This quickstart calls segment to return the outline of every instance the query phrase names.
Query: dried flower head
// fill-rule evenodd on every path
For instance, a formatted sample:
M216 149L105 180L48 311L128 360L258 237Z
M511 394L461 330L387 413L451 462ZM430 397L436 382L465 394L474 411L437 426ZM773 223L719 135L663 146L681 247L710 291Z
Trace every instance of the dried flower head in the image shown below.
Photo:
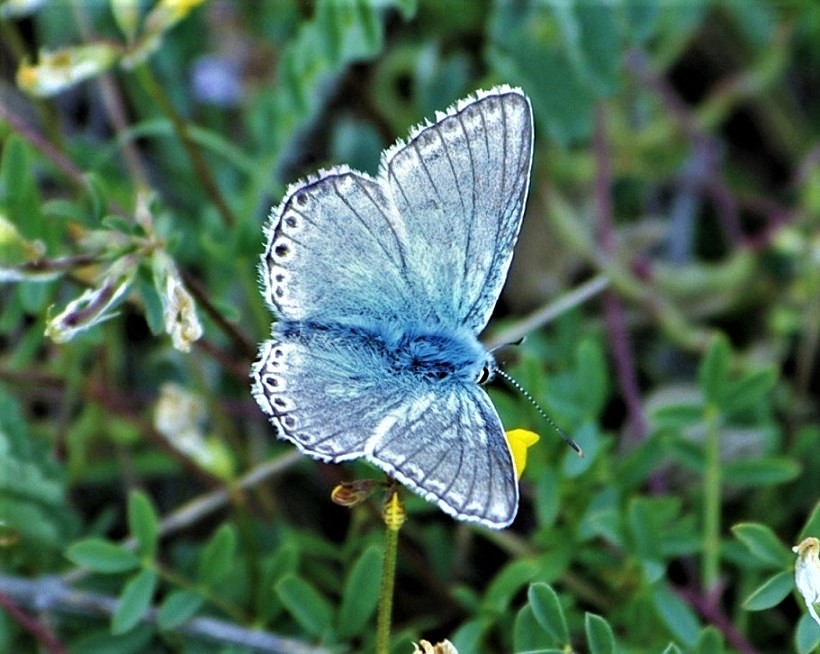
M343 482L335 487L331 494L332 501L340 506L344 506L349 508L357 505L366 500L381 483L374 480L366 479L368 480L357 480L350 482Z

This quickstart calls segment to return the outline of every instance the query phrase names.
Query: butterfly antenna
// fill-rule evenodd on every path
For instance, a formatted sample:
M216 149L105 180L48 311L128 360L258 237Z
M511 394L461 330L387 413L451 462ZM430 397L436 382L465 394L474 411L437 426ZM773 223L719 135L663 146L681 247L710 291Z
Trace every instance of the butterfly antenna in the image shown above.
M556 430L561 437L580 457L584 456L582 448L558 426L555 422L542 408L528 391L516 380L503 370L496 369L495 373L504 379L528 400L535 408L541 417Z

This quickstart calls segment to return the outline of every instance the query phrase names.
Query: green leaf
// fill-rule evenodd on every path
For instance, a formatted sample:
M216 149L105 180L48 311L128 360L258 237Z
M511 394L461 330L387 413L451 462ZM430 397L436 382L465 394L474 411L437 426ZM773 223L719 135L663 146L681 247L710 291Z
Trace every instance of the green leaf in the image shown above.
M702 630L694 649L695 654L723 654L724 650L724 644L722 635L715 627L709 626Z
M329 602L308 583L295 575L286 575L276 585L276 591L285 608L306 632L315 637L320 637L330 629L332 621L333 609Z
M612 56L622 51L619 35L619 24L616 19L614 6L607 3L592 3L580 0L572 3L574 20L569 30L565 32L565 38L571 34L577 34L575 41L577 55L573 59L577 61L579 77L583 80L599 94L607 95L613 92L617 86L619 62L618 55ZM552 7L555 11L563 3L552 3Z
M579 346L577 352L576 374L583 392L581 396L586 416L590 418L596 418L602 410L607 399L608 389L606 363L603 350L599 343L590 339L585 339Z
M798 539L797 542L801 541L805 538L811 536L815 536L820 533L820 499L815 504L813 509L806 521Z
M722 474L724 482L739 487L770 486L784 483L799 477L802 468L799 463L791 459L783 457L767 457L760 459L752 459L741 461L734 461L724 465Z
M383 29L381 20L371 5L363 0L353 0L348 2L321 2L317 3L316 18L317 27L328 37L324 41L330 61L353 61L366 59L378 53L381 48L383 37Z
M204 597L196 592L187 589L174 591L165 598L158 612L157 616L159 627L164 630L171 630L185 622L195 615L204 602Z
M558 517L560 496L558 490L558 477L552 468L546 468L539 474L535 484L535 506L538 519L538 524L540 528L550 527L554 524Z
M543 652L545 644L552 639L551 634L547 633L535 617L531 604L527 604L517 613L513 627L513 644L515 652ZM553 648L558 652L563 651L558 648ZM474 649L467 651L477 651Z
M717 334L713 339L707 352L698 370L698 382L705 399L711 403L721 406L728 380L731 351L727 339L721 334Z
M236 563L236 555L237 539L236 532L233 526L229 524L223 524L214 535L203 549L200 555L198 571L198 577L201 583L215 588L231 571Z
M540 625L560 644L567 644L569 640L569 633L563 608L557 595L552 587L544 583L533 583L528 590L528 599L533 611L534 616Z
M768 609L778 604L791 592L794 587L794 573L790 570L785 570L778 573L772 576L756 589L743 603L743 608L749 611L758 611Z
M117 607L112 619L112 633L117 635L128 631L138 624L150 606L157 583L157 575L153 570L145 569L133 576L126 584L118 602Z
M348 576L343 592L341 605L337 617L337 635L344 640L360 633L377 607L381 578L381 568L382 552L379 547L371 546L365 550L353 566Z
M482 608L493 613L502 614L509 606L513 596L518 592L521 587L537 578L540 571L539 561L528 558L515 560L504 567L490 583L485 592Z
M40 199L34 177L35 168L28 145L17 135L12 135L5 139L0 150L2 157L0 161L0 199L9 219L16 225L23 236L29 238L43 239L48 233L43 222Z
M736 382L730 383L727 388L720 406L722 413L726 416L737 414L751 409L766 401L767 396L774 386L777 379L777 373L774 369L764 368L749 372Z
M483 618L478 618L463 623L455 632L450 640L458 652L477 652L482 651L482 643L484 635L490 625L487 619Z
M704 407L698 404L675 404L663 406L651 412L651 417L653 425L658 429L666 428L676 431L680 431L704 419Z
M142 624L121 635L113 635L108 628L94 630L90 625L83 635L78 638L71 640L70 651L74 654L143 654L152 650L151 644L155 637L156 631L152 625Z
M117 573L129 571L139 567L140 563L139 558L132 552L117 544L98 538L92 538L80 541L71 545L66 552L66 557L75 564L99 573Z
M615 651L615 644L614 635L611 627L607 621L600 616L587 612L585 615L585 631L590 654L613 654Z
M155 557L157 548L159 521L153 506L147 495L140 491L132 491L128 498L128 520L130 533L138 541L138 551L142 556Z
M776 568L791 567L793 559L789 549L784 545L769 527L759 523L740 523L730 528L733 533L748 549L755 558Z
M487 56L497 75L511 83L526 88L532 100L537 126L536 130L566 146L591 134L593 107L596 95L586 80L581 77L561 39L548 37L558 30L556 18L550 9L533 3L522 9L510 2L494 3L489 24L490 41Z
M671 643L664 649L662 654L682 654L682 650L674 643Z
M668 588L662 581L652 587L651 600L658 616L674 635L678 639L689 646L694 645L699 635L700 627L698 620L690 606Z
M105 181L103 177L94 172L86 172L84 176L88 193L88 198L90 202L90 210L91 216L95 222L100 222L107 212L107 209L109 193Z
M796 649L799 654L809 654L815 651L820 644L820 626L808 614L804 614L799 621L795 634L795 643Z
M662 556L662 544L657 510L663 503L662 499L643 498L639 497L630 500L627 509L628 524L634 547L634 552L642 566L646 580L651 584L662 576L665 568Z
M146 266L141 266L138 270L135 280L135 284L143 303L144 316L153 335L157 335L164 332L164 322L162 301L151 274Z

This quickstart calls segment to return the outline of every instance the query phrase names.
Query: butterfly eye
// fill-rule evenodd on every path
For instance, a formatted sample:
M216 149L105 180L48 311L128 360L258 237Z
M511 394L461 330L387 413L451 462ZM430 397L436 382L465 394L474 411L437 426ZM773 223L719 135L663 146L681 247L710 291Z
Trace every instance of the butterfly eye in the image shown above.
M477 380L478 385L482 385L489 380L491 376L491 372L489 366L484 366L481 371Z

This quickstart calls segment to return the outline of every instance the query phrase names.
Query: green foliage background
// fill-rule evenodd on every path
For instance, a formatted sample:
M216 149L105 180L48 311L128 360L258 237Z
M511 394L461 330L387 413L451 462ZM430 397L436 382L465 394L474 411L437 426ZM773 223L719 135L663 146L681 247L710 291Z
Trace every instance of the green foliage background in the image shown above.
M330 503L330 491L339 481L376 476L366 465L330 466L307 460L277 440L249 394L248 369L272 321L258 291L256 266L265 216L290 181L337 162L374 173L380 152L418 122L474 90L502 82L522 87L532 100L536 121L536 152L525 228L511 275L487 338L500 342L535 323L524 345L504 354L504 365L581 445L587 456L580 460L552 435L525 399L496 386L490 391L506 426L539 430L522 483L522 507L514 527L499 533L460 525L420 499L404 494L409 518L400 535L392 652L412 652L412 641L450 639L461 652L628 652L813 651L820 635L793 586L791 545L820 532L820 456L818 414L820 319L820 5L809 1L545 2L426 0L163 3L180 9L180 20L164 22L143 62L127 64L151 21L123 22L129 7L144 18L154 4L64 1L19 16L9 0L0 13L0 649L9 652L373 652L384 527L377 496L350 511ZM39 52L98 42L113 43L118 57L101 73L48 98L24 92L16 72ZM61 344L44 336L47 327L68 304L124 266L131 277L114 315ZM161 315L169 278L191 293L205 332L189 354L173 349ZM575 297L587 280L608 280L608 290L547 320L521 321L560 296ZM200 437L190 442L162 429L155 417L163 393ZM194 83L198 70L237 82L216 99Z

